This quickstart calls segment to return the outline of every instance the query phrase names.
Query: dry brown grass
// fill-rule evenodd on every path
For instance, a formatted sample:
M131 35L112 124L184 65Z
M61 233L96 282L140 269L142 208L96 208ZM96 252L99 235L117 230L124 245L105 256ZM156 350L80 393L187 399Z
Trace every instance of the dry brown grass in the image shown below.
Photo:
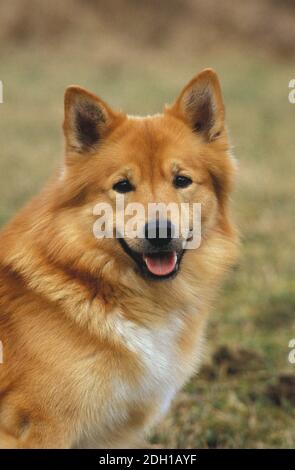
M170 0L163 1L151 0L71 0L63 2L56 0L48 2L36 0L12 0L0 3L0 38L2 45L9 43L21 44L33 41L57 44L66 37L79 37L83 40L91 35L99 48L101 42L113 41L114 37L123 42L127 42L130 48L143 48L160 49L171 52L181 48L188 53L196 53L214 48L222 43L225 47L234 42L248 48L248 46L288 57L294 56L295 30L294 26L295 14L295 3L291 0L259 0L240 1L224 0Z

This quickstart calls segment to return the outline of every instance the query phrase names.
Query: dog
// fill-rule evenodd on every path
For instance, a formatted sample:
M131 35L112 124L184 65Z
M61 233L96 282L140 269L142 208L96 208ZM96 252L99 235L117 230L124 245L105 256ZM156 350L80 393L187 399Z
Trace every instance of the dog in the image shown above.
M225 274L237 259L238 235L230 215L229 201L235 178L235 168L226 128L224 107L218 75L211 69L205 69L190 81L173 104L165 107L163 113L145 117L130 116L114 110L99 97L77 86L70 86L65 93L65 158L56 174L43 189L0 233L0 337L3 347L3 362L0 366L0 448L129 448L142 446L142 440L167 411L172 400L183 385L198 369L202 354L202 347L209 311ZM98 217L93 208L98 204L106 204L115 211L117 196L124 197L124 204L140 204L145 210L150 203L201 204L201 239L198 248L187 249L190 237L174 236L175 222L166 215L166 237L160 235L161 218L140 218L143 236L96 237L93 230Z

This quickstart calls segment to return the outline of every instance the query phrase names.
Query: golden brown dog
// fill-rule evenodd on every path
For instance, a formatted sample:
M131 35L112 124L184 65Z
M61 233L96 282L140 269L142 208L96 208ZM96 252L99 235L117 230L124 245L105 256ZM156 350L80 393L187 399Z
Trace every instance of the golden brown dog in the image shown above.
M163 114L141 118L115 112L101 99L78 87L68 87L65 96L65 114L64 129L66 145L65 159L61 170L37 197L5 227L0 236L0 339L3 345L3 362L0 366L0 448L133 447L168 408L171 400L197 368L200 358L202 340L208 312L221 280L236 256L236 234L229 217L229 195L232 188L234 170L224 120L224 108L218 79L214 71L206 69L194 78L184 89L173 106L165 108ZM117 194L124 194L125 203L141 203L145 208L150 202L202 204L202 241L197 249L185 250L185 240L173 240L173 236L136 239L126 237L98 239L93 234L93 226L97 218L93 210L97 203L107 203L114 208Z

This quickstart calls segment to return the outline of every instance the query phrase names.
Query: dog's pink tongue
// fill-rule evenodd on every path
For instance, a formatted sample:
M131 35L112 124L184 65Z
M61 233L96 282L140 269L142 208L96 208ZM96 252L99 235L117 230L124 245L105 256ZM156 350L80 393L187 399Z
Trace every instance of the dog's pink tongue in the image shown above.
M167 253L156 256L154 255L144 255L144 260L149 271L153 274L158 276L162 276L170 274L174 270L177 260L177 256L175 252Z

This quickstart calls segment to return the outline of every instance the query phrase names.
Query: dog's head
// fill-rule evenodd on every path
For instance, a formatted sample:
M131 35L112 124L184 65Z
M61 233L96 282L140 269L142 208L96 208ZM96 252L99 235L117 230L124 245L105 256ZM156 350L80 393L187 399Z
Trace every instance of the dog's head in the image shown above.
M69 244L73 242L72 250L77 240L85 253L81 253L85 258L87 250L95 260L95 249L103 250L121 266L125 266L151 279L168 279L176 276L193 235L194 212L192 208L194 203L201 204L201 222L202 238L209 237L212 230L231 231L227 214L227 203L234 173L224 121L224 109L219 82L216 73L210 69L206 69L190 81L173 105L165 108L163 114L142 118L129 116L112 110L103 100L79 87L73 86L66 89L64 130L66 143L66 153L65 166L59 182L59 190L56 203L63 212L63 223L69 224L61 230L68 231ZM112 222L112 236L99 241L94 235L93 231L99 212L99 207L104 207L104 226ZM172 208L179 207L186 203L187 230L179 230L182 219ZM122 228L133 224L136 215L136 236L131 236L129 231ZM123 199L121 208L132 207L129 211L118 212L118 202ZM161 204L155 214L149 210L150 204ZM121 214L119 224L117 214Z

